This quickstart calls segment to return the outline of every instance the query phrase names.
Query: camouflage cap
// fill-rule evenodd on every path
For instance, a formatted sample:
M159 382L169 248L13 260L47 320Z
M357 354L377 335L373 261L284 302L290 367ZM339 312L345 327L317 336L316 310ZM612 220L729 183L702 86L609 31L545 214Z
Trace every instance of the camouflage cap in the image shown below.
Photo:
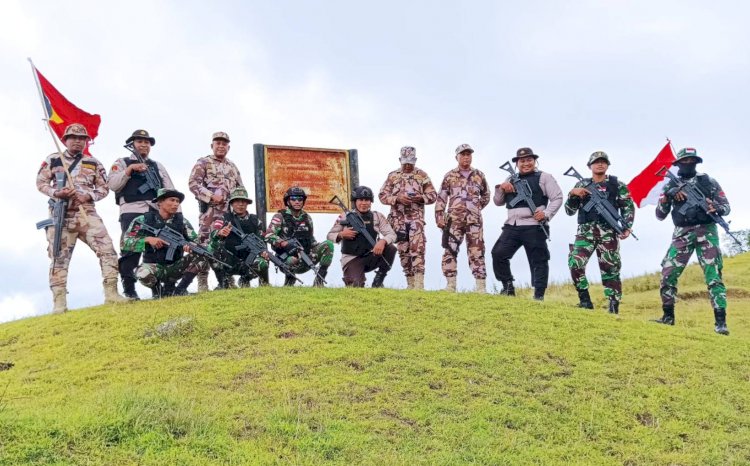
M249 197L247 190L243 187L237 187L232 191L228 201L231 204L235 200L246 200L251 205L253 201Z
M403 146L400 151L400 156L399 160L401 164L410 164L414 165L417 159L416 156L416 149L411 146Z
M605 152L601 151L594 151L590 156L588 160L587 165L589 167L595 162L598 160L605 160L609 166L610 162L608 155Z
M693 148L683 148L678 152L675 160L671 165L676 165L682 160L689 158L695 158L699 164L703 162L702 158L697 155L697 150Z
M225 132L220 131L218 132L213 133L212 138L212 142L213 140L222 139L228 141L226 142L231 142L230 139L229 135Z
M458 155L462 152L467 150L471 153L475 152L474 151L469 144L460 144L455 150L455 154Z
M511 159L513 163L517 162L520 158L529 157L533 157L535 160L539 158L539 155L535 154L531 148L527 147L522 147L517 150L516 154L517 155Z
M125 143L129 144L136 139L142 139L150 141L151 146L155 146L155 138L151 137L147 131L143 129L138 129L133 132L131 136L127 139Z
M69 136L83 136L90 139L85 126L79 123L73 123L66 127L63 135L61 140L65 141Z
M157 203L162 200L169 197L175 197L179 198L181 204L184 199L185 195L182 193L174 189L164 188L160 188L157 192L157 196L151 201Z

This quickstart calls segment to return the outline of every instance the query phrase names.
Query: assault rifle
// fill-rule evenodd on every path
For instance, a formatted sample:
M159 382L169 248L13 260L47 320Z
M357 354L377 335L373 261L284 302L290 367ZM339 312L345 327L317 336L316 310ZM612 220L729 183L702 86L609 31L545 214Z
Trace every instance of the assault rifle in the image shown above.
M519 174L514 169L510 162L506 162L498 168L506 171L511 175L509 180L513 185L517 195L507 204L512 208L516 207L519 203L524 202L527 204L533 216L535 214L537 207L533 202L532 191L530 186L527 180L521 179ZM539 222L539 226L544 233L548 241L550 241L550 237L546 227L548 226L546 220Z
M123 146L127 149L134 155L138 163L146 165L147 169L144 173L145 179L144 183L138 187L138 191L143 194L150 190L157 192L162 186L161 179L155 169L155 163L149 164L138 152L134 147L134 143L132 142Z
M187 245L193 253L213 261L225 267L231 268L231 266L215 257L211 252L194 242L187 240L181 233L166 225L161 228L156 228L139 221L138 223L141 229L166 242L168 246L166 260L170 261L174 260L175 253L178 247L181 248Z
M586 212L590 212L593 207L597 214L603 218L605 222L611 226L618 235L632 228L632 226L628 226L625 220L602 192L597 189L597 184L593 180L584 187L589 193L590 199L581 208ZM585 180L572 165L563 175L573 177L580 181ZM631 236L637 240L637 236L631 231Z
M69 203L68 199L61 198L59 199L49 199L48 203L52 210L51 218L40 221L36 223L36 228L39 229L50 227L54 227L54 235L52 253L52 267L54 268L61 249L61 241L64 224L65 214ZM55 186L56 190L60 190L64 188L66 183L66 176L64 172L55 172Z
M242 263L249 269L259 254L267 251L269 260L280 270L287 276L293 278L303 284L305 283L295 275L283 260L271 252L268 251L266 242L258 235L254 233L246 234L241 232L239 228L232 224L231 233L237 235L241 242L235 249L238 251L248 250L248 254Z
M744 250L744 245L730 232L729 225L718 213L710 211L711 207L707 201L707 197L700 189L696 183L689 183L682 181L670 171L665 165L655 175L669 178L676 185L668 191L672 196L681 191L685 194L687 199L678 211L684 216L688 209L694 207L698 207L710 217L713 221L724 229L725 233L729 236Z
M452 219L450 216L442 230L442 237L441 246L445 249L455 258L457 257L459 251L460 245L460 241L450 232L450 228L452 223ZM455 250L452 249L450 245L450 239L452 239L456 242L457 246Z
M327 283L324 278L319 274L319 267L316 267L310 256L306 253L302 245L297 238L287 238L289 239L281 238L287 242L289 248L286 252L282 253L282 257L285 258L293 255L297 255L307 267L315 273L316 277L324 283Z
M370 245L371 247L375 247L376 241L369 232L360 215L354 210L349 210L338 196L334 195L332 199L328 203L334 204L340 207L343 211L345 215L345 222L340 222L341 225L348 226L355 230L358 234L363 236ZM391 265L384 257L380 256L389 269Z

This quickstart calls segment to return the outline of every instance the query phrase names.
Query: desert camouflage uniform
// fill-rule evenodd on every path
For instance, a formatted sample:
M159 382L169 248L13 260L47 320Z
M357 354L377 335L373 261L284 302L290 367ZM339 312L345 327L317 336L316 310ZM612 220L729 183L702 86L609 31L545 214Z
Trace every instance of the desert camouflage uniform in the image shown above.
M683 226L676 226L673 233L671 245L662 262L662 272L660 292L663 306L674 306L676 300L678 280L694 251L702 268L707 286L711 303L714 309L726 309L726 288L722 280L722 273L723 261L721 253L719 236L716 223L711 223ZM692 178L680 180L695 184L700 177L706 177L711 186L711 192L707 197L712 200L718 214L722 216L728 215L730 211L730 205L718 182L706 175L698 175ZM668 192L675 185L670 181L665 185L656 208L656 215L659 220L664 220L671 211L679 209L683 203L677 203ZM702 186L701 190L706 192Z
M396 242L402 267L406 277L425 273L425 259L426 237L424 230L425 223L424 214L424 205L436 203L437 193L428 175L422 170L414 167L412 173L404 173L402 169L390 172L379 193L379 199L382 204L391 206L388 220L393 229L400 235L406 236L408 233L408 240ZM414 199L419 202L409 205L405 205L397 201L398 195L403 193L415 193Z
M218 219L223 219L224 213L229 212L229 205L227 201L231 193L235 188L244 186L237 166L227 158L220 160L213 155L209 155L199 159L193 168L189 180L189 188L199 201L208 204L207 210L199 215L199 242L204 245L208 240L214 221ZM225 200L219 204L211 204L211 195L222 194Z
M481 211L488 205L490 198L489 188L484 174L479 170L472 168L468 177L463 176L459 167L447 172L442 182L435 206L435 216L438 223L443 220L447 223L451 220L449 242L451 250L457 252L466 235L468 261L473 275L477 279L486 279L485 248L483 233L483 221ZM442 258L442 270L445 277L455 277L457 273L457 266L456 257L446 248Z
M117 254L110 237L102 220L96 212L94 203L106 197L109 191L105 169L97 159L91 156L79 156L80 160L71 171L72 184L78 192L90 195L91 200L81 204L76 198L70 198L65 218L65 231L62 236L59 256L49 271L49 282L51 290L66 289L69 263L77 240L81 240L91 248L99 259L104 285L117 282L118 270ZM55 172L64 172L64 168L56 162L60 159L58 152L47 157L39 170L36 181L37 190L53 199L55 190ZM48 241L48 255L52 260L53 254L54 227L48 227L46 232ZM66 150L61 159L68 168L77 159ZM80 213L81 206L85 212L85 217Z
M604 289L605 296L621 301L622 287L620 277L621 264L620 249L620 240L616 232L602 219L578 225L576 237L569 253L568 262L572 279L577 290L581 291L589 289L589 284L585 274L587 264L593 252L596 251ZM634 220L635 208L627 185L618 180L618 191L614 207L620 211L626 225L632 225ZM565 210L568 215L575 215L582 206L582 202L588 202L588 197L582 199L575 196L569 196L565 203ZM611 179L607 174L605 180L597 185L606 197L606 188ZM592 182L591 177L577 182L574 188L584 188Z
M312 229L312 220L308 213L302 209L299 216L294 216L291 209L288 206L283 212L290 216L296 221L303 222L306 215L309 221L309 227L310 249L306 252L314 263L326 268L331 265L334 251L333 241L325 240L318 243L314 237L314 233ZM285 225L283 216L281 212L277 212L272 218L264 236L266 241L273 247L275 251L280 252L278 248L278 244L285 239L294 236L294 226ZM294 255L290 255L284 258L284 262L288 265L291 271L296 274L301 274L310 270L305 263Z

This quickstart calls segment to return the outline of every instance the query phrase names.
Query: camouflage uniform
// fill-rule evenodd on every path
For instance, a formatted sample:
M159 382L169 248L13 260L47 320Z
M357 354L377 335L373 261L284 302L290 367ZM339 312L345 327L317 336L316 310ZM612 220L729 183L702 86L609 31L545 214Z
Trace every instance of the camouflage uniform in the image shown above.
M424 214L424 205L436 203L437 193L428 175L422 170L414 167L410 173L405 173L403 168L392 172L388 176L379 193L379 199L382 204L391 206L388 218L389 223L399 236L397 246L402 268L407 279L408 284L415 276L423 278L425 271L425 258L426 236L424 230L425 223ZM413 147L404 147L401 151L401 162L413 165L416 161ZM413 197L415 202L408 205L398 202L398 196L404 193ZM412 289L415 283L411 283Z
M249 251L237 251L233 243L238 237L231 233L227 238L221 237L218 233L228 222L232 224L232 228L239 228L243 234L256 234L262 238L263 226L256 216L249 214L242 216L230 212L225 214L224 221L216 221L211 232L209 242L210 249L216 252L217 258L231 265L230 270L217 264L214 269L221 289L228 286L226 278L235 275L240 275L240 286L249 288L252 278L260 277L260 284L268 284L268 262L259 254L248 268L243 261L248 257ZM250 227L248 232L240 226L254 222L254 228Z
M265 239L284 260L294 274L301 274L311 270L299 258L294 255L284 257L284 251L278 246L284 239L294 237L301 233L296 226L284 221L284 217L290 218L298 225L309 225L309 231L305 231L304 235L310 237L310 248L305 251L310 257L314 264L318 264L327 269L332 262L333 254L333 242L328 240L319 242L315 239L312 224L312 219L306 211L301 210L299 216L294 216L292 209L287 208L274 214L265 233Z
M575 238L568 257L568 264L575 287L579 291L588 290L589 284L585 274L587 264L592 254L596 249L605 296L620 302L622 294L622 289L620 277L621 264L620 249L620 240L613 228L597 215L597 220L582 222L580 218ZM625 223L630 226L634 223L635 207L626 184L615 179L617 188L616 200L612 205L620 211ZM569 196L565 203L565 212L571 216L579 212L583 202L589 200L574 196ZM613 178L606 174L604 181L597 184L597 188L606 196L609 183ZM592 182L591 177L575 183L574 188L584 188Z

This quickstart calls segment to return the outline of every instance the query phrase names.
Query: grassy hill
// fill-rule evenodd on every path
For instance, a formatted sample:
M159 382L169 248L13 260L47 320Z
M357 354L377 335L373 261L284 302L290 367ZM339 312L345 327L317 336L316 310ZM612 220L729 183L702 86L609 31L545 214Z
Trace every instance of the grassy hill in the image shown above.
M0 464L136 464L140 465L265 464L561 464L750 464L750 254L727 260L725 276L729 289L729 338L713 334L713 318L698 268L689 268L683 278L675 328L647 322L661 315L656 274L627 281L620 317L609 316L600 297L597 311L578 310L572 286L550 290L548 302L536 303L526 294L516 298L416 291L279 288L236 290L120 306L101 306L59 316L46 316L0 325ZM591 295L602 296L600 286Z

